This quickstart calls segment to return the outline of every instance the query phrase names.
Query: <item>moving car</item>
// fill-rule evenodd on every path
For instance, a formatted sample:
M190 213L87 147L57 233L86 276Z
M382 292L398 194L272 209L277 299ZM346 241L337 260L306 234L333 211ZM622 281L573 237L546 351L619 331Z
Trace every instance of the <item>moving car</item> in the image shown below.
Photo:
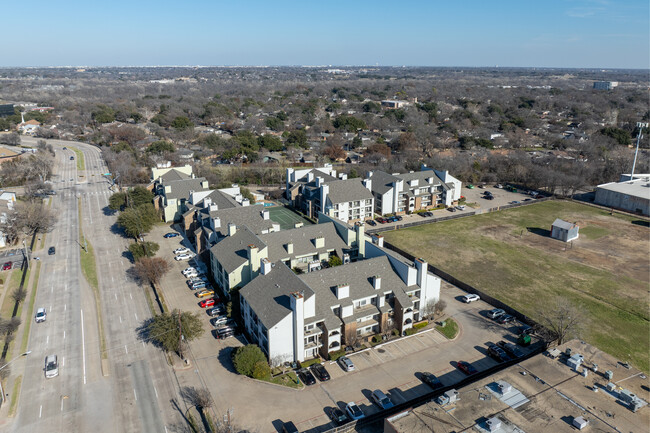
M421 375L421 380L426 384L435 389L439 388L443 386L440 380L433 374L429 372L423 372Z
M206 308L213 307L216 303L215 299L207 299L200 302L199 301L199 306L202 308Z
M509 355L514 358L520 358L524 356L524 353L518 349L516 345L514 344L503 341L500 341L495 344L501 348Z
M348 417L341 409L337 408L332 408L329 413L329 416L332 421L338 426L345 424L350 421Z
M510 315L506 314L504 314L497 319L498 323L502 324L506 324L512 322L514 319L514 317Z
M162 237L167 238L171 238L179 236L179 234L174 232L171 232L166 234Z
M462 298L463 302L468 303L480 300L480 296L475 294L467 294L469 295L464 295Z
M302 368L297 371L297 373L300 379L304 384L308 386L316 384L316 380L310 371L306 368Z
M478 372L474 366L473 366L469 363L465 361L458 361L457 364L457 368L461 371L467 375L472 375L477 373Z
M342 368L347 372L352 371L355 369L353 362L346 356L342 356L337 361Z
M346 406L346 411L349 417L353 420L358 420L364 418L364 415L360 408L353 402L349 402Z
M325 381L330 380L330 376L328 372L325 367L321 364L317 363L318 364L313 364L310 368L313 374L321 381Z
M505 314L505 312L503 309L499 309L498 308L488 311L487 316L487 317L492 319L496 319L501 316Z
M174 257L176 258L173 258L177 261L190 260L193 256L193 254L187 253L188 254L180 254Z
M181 247L176 249L172 252L175 254L185 254L190 253L190 251L189 249L184 247Z
M43 322L46 320L46 309L44 308L38 308L35 317L35 321L36 323Z
M212 296L214 295L214 291L210 289L206 289L200 291L195 294L196 297L201 298Z
M371 396L375 403L381 408L385 410L385 409L389 409L393 407L394 405L387 395L385 395L381 390L377 389L372 392Z
M487 354L492 358L498 362L503 362L509 360L509 357L504 350L500 347L496 345L492 344L490 344L489 346L488 344L488 349Z
M3 265L2 269L3 271L7 270L11 270L12 268L12 262L5 262Z
M58 368L58 360L57 355L48 355L45 360L45 378L52 378L58 376L59 373Z
M48 250L48 255L54 255L56 251L54 246L51 246Z

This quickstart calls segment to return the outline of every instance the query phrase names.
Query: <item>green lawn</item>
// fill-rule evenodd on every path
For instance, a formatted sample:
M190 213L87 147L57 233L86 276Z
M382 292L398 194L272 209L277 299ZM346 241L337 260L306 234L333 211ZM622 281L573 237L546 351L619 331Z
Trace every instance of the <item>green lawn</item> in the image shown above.
M436 326L436 329L443 334L446 338L451 339L455 338L459 330L458 325L455 320L449 318L445 320L445 326Z
M423 257L431 264L510 305L527 315L537 319L538 306L560 295L585 310L591 319L583 327L581 338L624 361L629 361L646 372L650 371L650 317L648 307L649 280L650 270L647 253L650 242L650 231L633 216L611 214L607 211L570 201L548 201L518 208L383 233L386 241L418 257ZM580 238L571 245L549 238L550 225L557 217L580 225Z

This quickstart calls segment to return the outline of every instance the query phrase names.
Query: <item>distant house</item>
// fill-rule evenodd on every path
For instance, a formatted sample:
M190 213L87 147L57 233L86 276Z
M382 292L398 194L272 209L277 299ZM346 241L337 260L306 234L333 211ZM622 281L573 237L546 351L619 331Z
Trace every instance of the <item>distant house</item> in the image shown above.
M596 90L612 90L616 87L617 87L619 83L615 81L598 81L594 82L593 87Z
M40 123L33 119L20 123L17 127L18 131L19 131L24 134L33 135L40 126Z
M382 99L381 104L384 108L393 109L397 109L412 105L413 105L412 102L408 101L398 100L383 100Z
M565 242L569 242L573 240L578 238L579 234L579 228L577 224L568 222L560 219L556 219L552 225L551 230L551 237Z

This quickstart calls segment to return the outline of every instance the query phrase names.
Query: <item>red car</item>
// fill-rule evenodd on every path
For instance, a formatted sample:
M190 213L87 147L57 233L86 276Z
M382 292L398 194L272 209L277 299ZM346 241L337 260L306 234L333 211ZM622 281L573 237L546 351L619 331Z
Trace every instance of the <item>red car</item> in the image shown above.
M200 302L199 305L202 308L206 308L213 307L218 301L219 300L211 299L207 299Z
M6 262L5 264L4 262L2 269L3 271L7 270L11 270L12 268L12 262Z
M478 372L475 367L473 367L470 363L463 361L458 361L457 364L457 368L467 375L472 375L477 373Z

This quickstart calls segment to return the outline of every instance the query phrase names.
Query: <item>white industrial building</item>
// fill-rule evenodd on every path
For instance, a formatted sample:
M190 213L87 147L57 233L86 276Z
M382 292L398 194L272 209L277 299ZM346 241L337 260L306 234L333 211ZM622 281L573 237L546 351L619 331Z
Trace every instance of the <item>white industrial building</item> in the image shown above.
M650 174L635 174L632 180L629 174L622 174L619 182L611 182L597 186L594 201L596 204L643 215L650 216Z

